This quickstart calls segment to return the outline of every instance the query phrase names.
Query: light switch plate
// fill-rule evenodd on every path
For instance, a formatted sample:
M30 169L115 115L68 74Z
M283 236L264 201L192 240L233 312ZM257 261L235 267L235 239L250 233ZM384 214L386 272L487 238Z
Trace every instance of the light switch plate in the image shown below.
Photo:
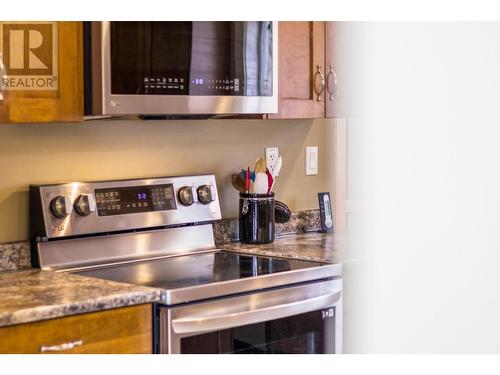
M305 172L306 170L306 175L318 175L318 147L316 146L307 146L306 149L306 165Z

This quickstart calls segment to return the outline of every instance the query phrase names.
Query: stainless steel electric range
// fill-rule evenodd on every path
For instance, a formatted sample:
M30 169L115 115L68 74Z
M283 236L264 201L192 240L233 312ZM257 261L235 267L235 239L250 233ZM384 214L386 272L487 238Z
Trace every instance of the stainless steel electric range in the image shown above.
M159 288L163 290L161 303L156 304L154 310L155 334L154 345L156 353L340 353L342 349L342 265L321 263L275 257L255 256L216 249L211 222L222 219L214 174L111 181L30 186L30 218L33 265L44 269Z

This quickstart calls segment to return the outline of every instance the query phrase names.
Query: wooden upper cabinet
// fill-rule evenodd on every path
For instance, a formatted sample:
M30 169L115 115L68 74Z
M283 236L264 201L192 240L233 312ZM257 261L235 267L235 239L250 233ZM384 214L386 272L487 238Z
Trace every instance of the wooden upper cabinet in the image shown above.
M70 122L83 120L83 24L79 22L0 22L0 123L11 122Z
M325 78L325 22L279 22L279 31L278 35L279 43L278 59L279 63L279 114L268 114L268 118L323 118L325 114L324 90Z
M331 22L325 22L325 43L326 59L325 67L326 73L325 84L325 117L346 117L345 79L347 75L347 64L345 62L347 59L346 55L347 51L345 42L346 40L346 31L349 26L347 23Z

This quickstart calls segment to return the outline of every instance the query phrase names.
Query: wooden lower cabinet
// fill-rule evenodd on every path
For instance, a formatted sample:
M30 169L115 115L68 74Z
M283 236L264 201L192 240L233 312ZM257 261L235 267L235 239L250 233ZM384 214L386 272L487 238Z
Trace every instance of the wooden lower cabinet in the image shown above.
M143 354L152 353L153 340L152 325L152 305L140 305L138 306L128 307L55 319L0 328L0 353L14 354L19 353L60 353L83 354Z

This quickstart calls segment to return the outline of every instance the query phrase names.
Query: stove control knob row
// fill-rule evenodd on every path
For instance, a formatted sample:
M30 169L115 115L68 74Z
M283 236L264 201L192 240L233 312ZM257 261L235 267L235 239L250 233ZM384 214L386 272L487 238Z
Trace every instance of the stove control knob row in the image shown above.
M69 197L60 195L52 199L50 203L50 209L54 217L61 219L73 213L73 208L79 216L88 216L92 212L96 212L96 203L93 194L82 194L78 196L73 204Z
M69 197L65 196L58 196L54 198L53 198L50 203L50 209L53 215L57 218L63 218L72 213L73 209L73 206L71 201Z
M178 197L181 204L185 206L189 206L196 202L199 202L205 205L215 200L216 194L214 186L210 185L202 185L197 188L193 186L184 186L179 189L178 193Z

